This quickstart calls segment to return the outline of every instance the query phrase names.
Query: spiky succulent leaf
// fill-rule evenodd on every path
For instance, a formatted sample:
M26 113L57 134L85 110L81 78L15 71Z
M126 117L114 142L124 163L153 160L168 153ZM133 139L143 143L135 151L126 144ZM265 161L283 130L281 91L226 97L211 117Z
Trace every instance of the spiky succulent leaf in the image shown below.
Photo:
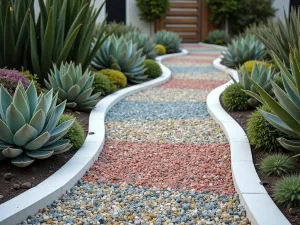
M157 44L163 45L166 49L168 54L169 53L176 53L180 52L180 47L181 39L179 35L173 32L169 32L169 31L164 30L156 33L154 42Z
M147 76L143 75L146 70L143 64L144 59L145 61L145 56L142 56L143 52L143 49L138 49L137 44L133 44L132 40L128 41L124 36L118 38L113 35L106 40L91 64L92 68L97 70L106 69L113 69L118 70L125 74L128 80L135 83L137 80L141 82L147 80Z
M10 97L4 87L0 87L0 99L2 107L2 113L0 123L0 150L1 160L3 157L10 159L13 164L20 167L24 167L29 165L35 161L35 159L42 159L50 157L53 154L69 148L69 142L63 141L59 141L63 136L72 126L73 120L68 121L67 120L63 126L56 126L65 107L65 101L56 107L57 95L53 96L53 92L51 89L48 93L37 96L35 87L33 81L26 90L20 81L12 98ZM51 140L52 145L48 144Z
M54 65L53 69L48 76L50 84L45 80L46 85L47 89L53 88L54 92L58 93L59 102L66 101L66 107L75 109L80 110L89 110L93 108L96 104L101 93L96 93L93 95L91 95L93 91L93 86L94 75L87 70L83 74L82 71L81 65L75 66L73 62L69 63L62 64L59 69ZM62 113L61 109L58 117L57 115L55 120L57 123L58 119Z
M232 40L231 44L229 44L226 50L222 52L223 57L222 60L222 64L223 64L231 68L236 68L240 66L246 62L246 61L253 60L262 60L266 57L267 51L266 53L265 46L253 35L247 35L244 37L240 37L234 40Z

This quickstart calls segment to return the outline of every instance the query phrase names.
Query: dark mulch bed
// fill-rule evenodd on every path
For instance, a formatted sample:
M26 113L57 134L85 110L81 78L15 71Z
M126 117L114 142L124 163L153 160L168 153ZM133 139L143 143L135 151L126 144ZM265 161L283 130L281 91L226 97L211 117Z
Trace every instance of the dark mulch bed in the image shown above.
M53 156L47 159L43 160L36 160L33 164L28 167L23 168L19 168L13 165L8 161L1 161L0 168L0 204L5 202L22 193L28 189L24 188L20 188L18 191L13 188L17 184L21 185L27 182L31 183L32 187L37 185L53 174L63 166L76 152L68 152L59 155ZM87 135L88 129L89 112L74 112L70 110L66 110L65 113L73 114L77 119L83 126ZM8 174L6 173L11 173L14 177L8 181L4 179L4 174Z
M255 167L258 174L263 184L267 191L270 195L272 198L273 191L272 189L277 181L281 179L281 178L276 177L272 176L267 176L260 171L259 167L261 162L264 158L270 154L270 153L264 151L264 149L255 149L251 145L252 154ZM278 207L290 222L291 224L296 225L300 225L300 208L287 209L287 208L277 205ZM228 112L231 116L234 119L239 123L246 133L246 128L247 122L250 118L250 117L253 112L253 110L251 111ZM292 154L288 152L284 152L286 154L290 154L292 157ZM299 171L298 171L300 174L300 167L299 165ZM300 166L300 161L299 164Z

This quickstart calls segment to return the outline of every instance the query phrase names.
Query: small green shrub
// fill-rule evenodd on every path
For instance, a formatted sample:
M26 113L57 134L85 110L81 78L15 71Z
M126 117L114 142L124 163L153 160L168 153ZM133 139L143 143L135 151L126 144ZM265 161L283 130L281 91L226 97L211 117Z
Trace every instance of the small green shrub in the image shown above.
M107 76L100 72L96 72L95 75L93 83L93 89L94 87L93 93L97 93L99 92L103 95L105 96L116 91L117 90L117 86L114 84L112 82Z
M159 77L162 73L162 70L158 63L155 61L150 59L146 59L144 62L145 67L147 70L145 72L146 76L147 74L149 78L155 78Z
M225 108L230 111L244 111L249 109L248 103L247 102L249 98L247 94L243 92L242 85L238 83L233 83L224 90L222 97L222 102Z
M263 172L268 175L283 176L289 174L295 169L294 164L294 162L291 157L288 156L283 154L273 154L275 155L270 155L263 159L263 160L260 167L262 171Z
M204 41L205 43L221 45L225 45L229 42L229 38L225 31L221 30L216 30L209 32L209 33L205 40Z
M164 46L160 44L156 44L155 47L156 52L157 50L158 55L165 55L166 54L166 50L165 46Z
M162 15L166 13L169 9L170 5L169 0L137 0L137 5L140 10L140 18L145 21L148 22L152 22L156 20L161 18Z
M255 63L259 66L263 65L264 64L265 64L267 69L271 67L272 64L262 61L261 61L252 60L245 62L240 69L240 70L244 70L245 66L249 74L251 74L254 67Z
M73 145L71 149L73 151L77 151L83 144L85 140L85 135L84 130L81 124L77 121L75 117L69 114L63 114L60 118L58 125L61 124L66 121L70 120L74 120L74 122L68 132L64 137L64 139L66 139L70 141L70 145L71 143Z
M255 111L251 116L247 123L247 135L250 141L251 145L255 146L255 148L258 148L263 149L267 151L275 151L279 149L277 148L282 148L280 144L277 140L277 138L282 137L287 137L287 135L286 135L277 129L267 121L265 119L262 114L258 111ZM271 113L271 110L266 107L267 106L262 106L260 109L265 111Z
M42 91L42 89L40 85L38 76L35 74L30 74L32 73L28 70L24 70L24 68L21 68L23 69L19 72L21 73L26 76L26 77L29 82L33 81L34 85L35 86L38 93L41 93Z
M298 175L292 175L294 176L286 177L284 178L275 185L274 190L274 198L277 203L284 206L288 208L293 207L299 207L300 205L300 176Z
M125 75L121 72L117 70L109 69L104 69L100 71L100 72L109 78L111 82L117 86L118 87L123 87L123 88L127 86L127 79Z

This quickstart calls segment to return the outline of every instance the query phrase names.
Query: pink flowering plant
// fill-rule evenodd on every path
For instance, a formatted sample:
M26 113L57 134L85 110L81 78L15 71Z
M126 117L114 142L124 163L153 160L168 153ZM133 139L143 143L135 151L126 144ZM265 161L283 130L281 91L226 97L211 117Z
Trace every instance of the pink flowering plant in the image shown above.
M0 69L0 84L2 85L8 90L10 94L12 94L14 93L18 83L20 80L23 84L25 89L26 88L29 86L29 82L26 77L26 76L19 72L20 71L14 70L4 69Z

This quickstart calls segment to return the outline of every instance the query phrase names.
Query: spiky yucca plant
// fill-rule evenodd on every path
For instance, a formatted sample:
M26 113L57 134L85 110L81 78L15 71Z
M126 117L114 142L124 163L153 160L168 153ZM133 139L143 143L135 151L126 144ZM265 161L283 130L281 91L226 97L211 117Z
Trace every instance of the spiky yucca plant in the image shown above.
M221 63L231 68L236 68L240 66L246 62L246 61L253 60L264 60L264 57L265 59L267 53L263 44L253 35L247 35L244 37L240 37L236 39L232 40L231 44L229 44L226 50L222 52L223 57Z
M263 159L263 160L260 167L261 169L265 174L270 175L281 176L289 174L295 169L295 165L293 159L290 157L286 155L282 154L273 154L275 155L270 155Z
M153 59L156 57L157 53L155 49L155 46L153 42L148 35L144 34L140 32L131 32L126 35L127 40L131 40L134 41L132 42L137 44L137 49L143 49L143 51L142 55L145 56L146 56L147 59Z
M178 34L164 30L156 33L154 42L157 44L163 45L166 49L168 54L169 53L175 53L180 52L180 48L181 38Z
M129 42L124 36L118 38L113 35L106 40L94 59L91 64L92 68L97 70L106 69L113 69L118 70L125 74L128 80L134 83L140 83L146 81L148 77L144 75L145 69L143 62L145 60L145 56L142 56L143 49L138 49L136 44L135 44L130 40Z
M48 158L52 155L59 154L69 150L72 146L68 140L62 140L63 136L66 134L73 124L73 120L66 121L57 126L60 118L65 108L66 103L65 101L56 106L58 95L57 93L53 98L53 90L50 90L47 94L42 94L38 97L33 81L26 90L21 82L20 82L13 96L12 97L2 85L0 88L0 105L2 106L0 109L0 158L4 157L10 159L13 164L19 167L24 167L29 165L35 161L35 159L43 159Z
M259 85L267 92L271 95L273 95L271 81L274 77L276 73L274 71L270 66L268 69L266 64L261 64L255 63L252 71L250 75L246 67L242 67L238 70L237 71L239 79L239 83L242 85L244 90L249 90L255 93L258 93L255 88L251 83L251 79L257 83ZM254 107L259 103L258 101L252 98L251 97L248 101L249 106Z
M93 84L94 76L87 69L83 74L81 65L75 67L74 63L66 63L61 65L59 69L54 64L54 68L48 76L49 83L46 79L45 84L48 90L53 88L54 92L58 92L58 97L59 101L67 101L66 107L68 108L80 110L92 110L99 100L100 93L96 93L92 95L93 91Z
M289 70L282 60L276 54L272 54L277 65L280 69L283 82L284 86L284 89L280 88L275 82L271 81L271 82L276 99L273 97L266 91L257 83L253 80L251 80L252 84L258 92L258 94L250 91L244 91L249 95L268 107L271 111L271 113L261 110L260 111L266 120L276 128L291 137L295 138L297 140L288 140L282 137L278 139L279 143L285 148L300 155L300 95L300 49L293 49L290 55L290 66L291 70Z

